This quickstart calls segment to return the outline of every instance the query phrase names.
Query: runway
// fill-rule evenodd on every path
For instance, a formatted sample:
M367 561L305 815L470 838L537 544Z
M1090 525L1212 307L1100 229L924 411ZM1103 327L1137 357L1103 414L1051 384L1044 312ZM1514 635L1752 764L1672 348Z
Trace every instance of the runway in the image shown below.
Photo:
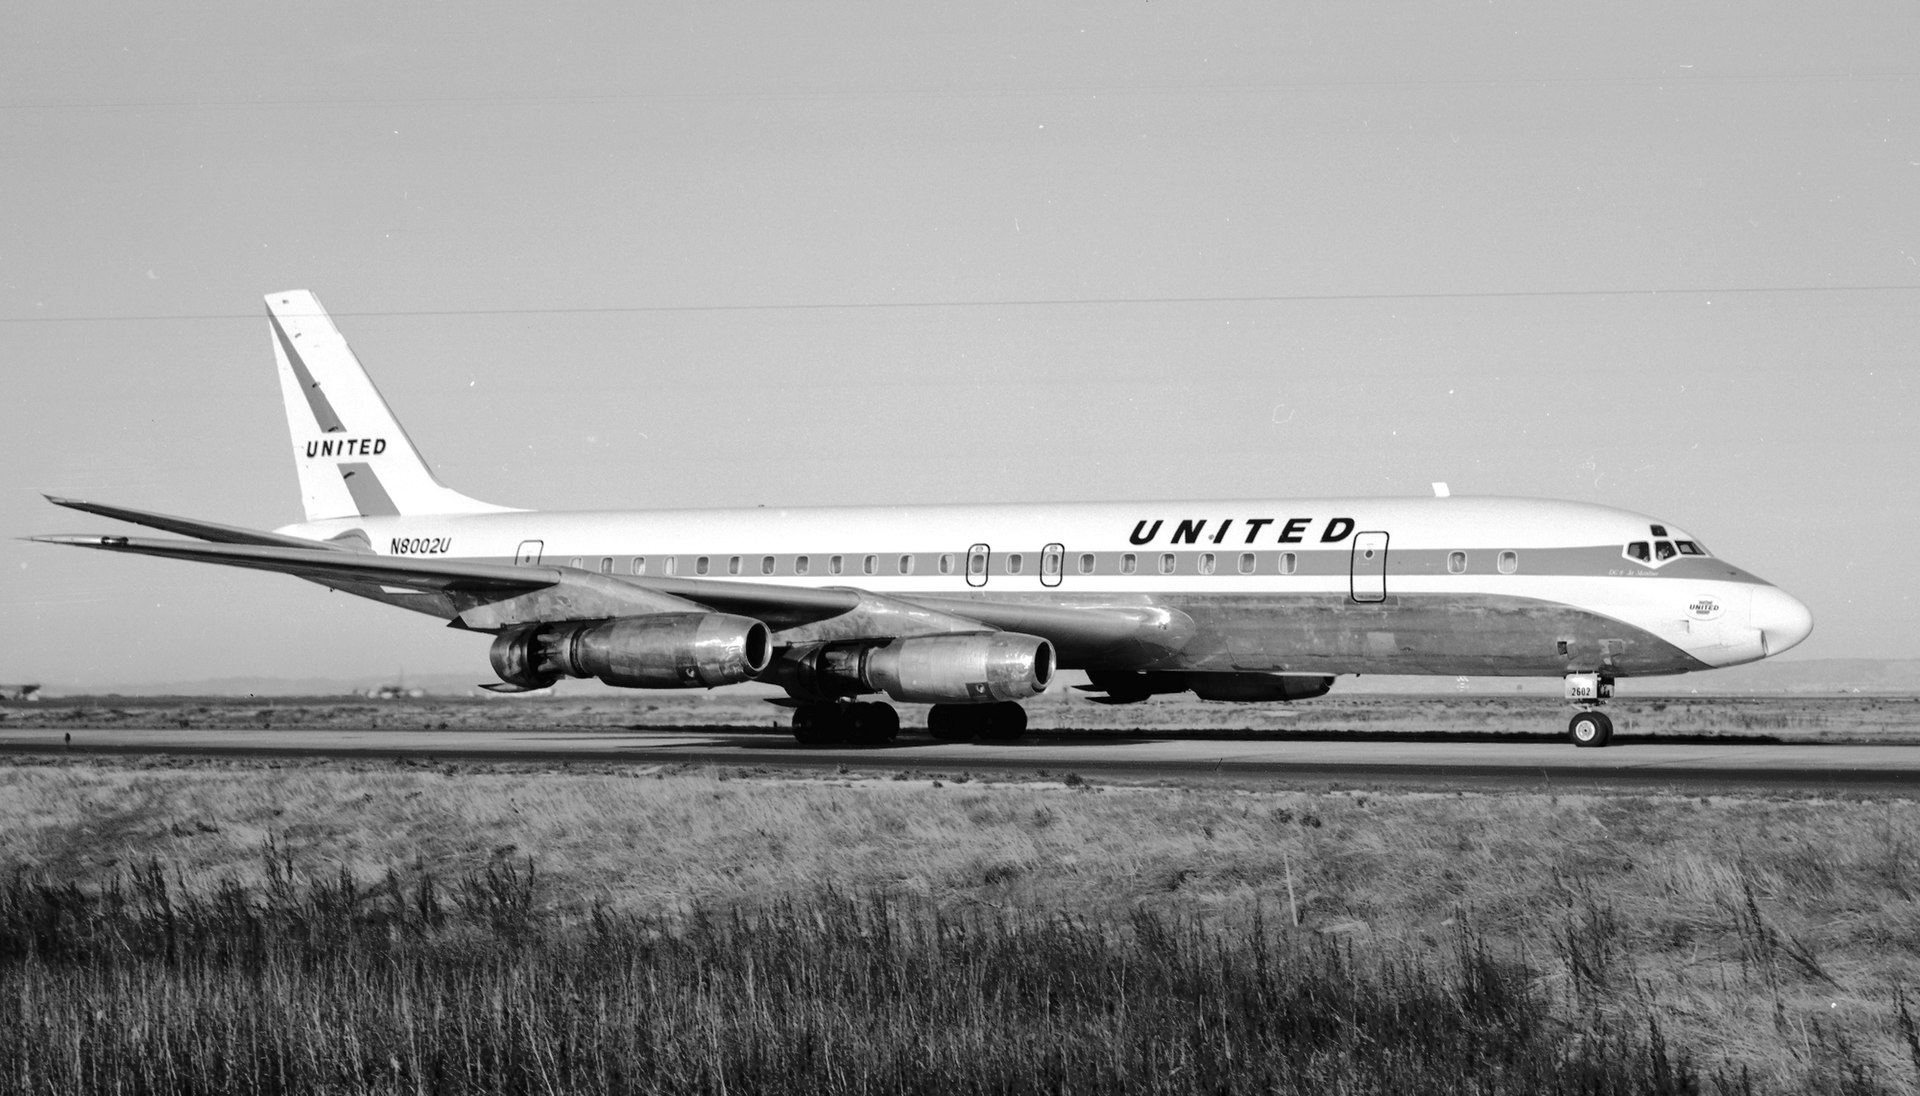
M736 728L593 731L567 730L496 731L75 729L0 729L0 752L31 754L301 758L730 766L863 772L1081 775L1138 781L1400 785L1446 788L1640 787L1695 792L1748 788L1809 793L1920 792L1920 746L1784 743L1756 739L1688 740L1645 739L1585 750L1542 736L1301 735L1253 739L1040 733L1014 743L937 743L911 731L887 748L802 748L784 734Z

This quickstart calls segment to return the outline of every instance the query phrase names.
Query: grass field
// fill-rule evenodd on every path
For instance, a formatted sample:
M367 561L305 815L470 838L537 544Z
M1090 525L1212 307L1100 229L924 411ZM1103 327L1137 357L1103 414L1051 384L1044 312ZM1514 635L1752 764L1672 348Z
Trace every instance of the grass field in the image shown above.
M1309 785L1188 788L1092 784L1072 775L999 782L980 773L870 780L702 769L17 758L1 765L0 1071L48 1092L165 1091L165 1076L199 1091L1080 1090L1090 1091L1919 1091L1920 811L1912 800L1385 792ZM589 706L559 719L636 718Z

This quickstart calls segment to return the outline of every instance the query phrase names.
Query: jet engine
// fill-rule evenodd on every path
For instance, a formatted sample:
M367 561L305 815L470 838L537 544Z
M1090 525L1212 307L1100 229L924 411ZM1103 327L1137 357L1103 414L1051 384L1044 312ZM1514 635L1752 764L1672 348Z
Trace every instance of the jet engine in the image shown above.
M958 704L1025 700L1045 691L1057 665L1052 644L1044 638L1009 632L902 637L882 643L832 642L804 652L776 667L768 678L800 696L831 697L883 692L898 702Z
M732 615L708 613L672 613L619 618L600 622L531 625L501 631L493 642L489 659L503 682L520 689L540 689L551 685L560 677L594 677L611 686L645 688L710 688L750 680L765 670L773 652L769 627L760 621Z

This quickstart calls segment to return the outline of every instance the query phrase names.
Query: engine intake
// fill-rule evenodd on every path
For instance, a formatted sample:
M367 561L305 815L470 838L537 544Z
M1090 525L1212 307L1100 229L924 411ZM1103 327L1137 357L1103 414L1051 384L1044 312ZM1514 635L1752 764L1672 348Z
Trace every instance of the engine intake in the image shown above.
M1009 632L902 637L882 643L838 642L821 645L776 668L775 675L797 695L845 696L882 691L896 701L914 703L959 704L1025 700L1045 691L1053 677L1057 661L1052 644L1044 638Z
M642 688L710 688L750 680L766 669L772 653L771 631L760 621L726 614L678 613L618 618L599 622L528 626L501 631L489 651L493 668L504 682L526 690L548 687L561 677L594 677L611 686Z

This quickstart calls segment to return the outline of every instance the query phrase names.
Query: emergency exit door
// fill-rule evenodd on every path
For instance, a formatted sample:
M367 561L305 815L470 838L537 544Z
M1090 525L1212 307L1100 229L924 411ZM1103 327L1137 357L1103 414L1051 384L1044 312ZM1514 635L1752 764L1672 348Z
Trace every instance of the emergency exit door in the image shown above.
M1386 597L1386 573L1388 533L1380 531L1356 533L1351 550L1350 589L1352 599L1357 602L1383 602Z

